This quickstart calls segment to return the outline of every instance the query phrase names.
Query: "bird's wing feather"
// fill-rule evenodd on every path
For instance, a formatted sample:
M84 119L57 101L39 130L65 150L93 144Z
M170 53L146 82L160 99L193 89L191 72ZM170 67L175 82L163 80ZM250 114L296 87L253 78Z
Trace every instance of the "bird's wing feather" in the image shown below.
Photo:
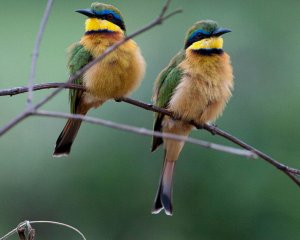
M182 69L178 65L182 62L185 57L184 51L181 51L172 59L170 63L159 75L156 81L154 92L154 101L155 105L162 108L166 108L172 96L175 89L179 83L182 76ZM161 131L162 127L163 115L159 113L155 114L154 127L154 131ZM158 146L162 144L162 138L157 137L153 137L152 146L152 151L154 151Z
M85 49L84 46L79 43L74 43L76 44L71 45L69 49L68 64L69 71L71 76L73 75L79 70L91 61L92 61L93 58L90 52ZM71 113L75 114L82 94L83 92L82 90L72 89L71 89L69 93L70 105L70 109ZM82 76L73 81L73 83L81 85L83 84L82 80Z

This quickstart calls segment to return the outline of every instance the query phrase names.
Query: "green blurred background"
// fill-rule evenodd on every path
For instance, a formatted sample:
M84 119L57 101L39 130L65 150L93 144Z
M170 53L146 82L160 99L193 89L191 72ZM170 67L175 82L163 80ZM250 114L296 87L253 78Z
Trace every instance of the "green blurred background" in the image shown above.
M61 221L76 226L90 239L154 239L158 240L201 239L207 240L224 239L262 240L269 239L296 240L300 233L300 189L283 174L259 159L251 160L186 144L176 168L174 190L174 216L170 218L164 215L151 215L150 211L156 190L161 169L163 150L150 154L150 138L88 124L83 124L69 158L52 159L53 145L66 120L61 120L35 117L24 121L1 138L0 185L0 235L3 235L24 219ZM292 0L281 1L197 0L173 0L171 9L182 7L185 13L173 17L162 25L136 38L148 65L146 76L139 90L132 97L149 103L151 97L153 83L157 75L175 53L182 48L185 31L197 20L210 18L218 21L221 26L233 29L232 33L224 36L226 51L231 55L235 74L235 88L234 95L222 117L216 122L219 126L288 165L300 168L299 134L300 130L299 120L300 84L299 80L300 48L299 16L300 1ZM45 0L10 1L2 0L0 9L1 45L0 66L1 89L26 85L29 74L33 45L46 2ZM85 17L75 13L76 9L89 7L91 1L76 0L55 2L41 47L36 82L65 82L68 76L66 69L66 49L69 44L79 40L83 33ZM89 115L142 127L152 128L152 113L121 103L109 102L100 109L90 111ZM157 16L164 0L147 1L110 1L123 12L129 33L143 26ZM1 127L25 107L26 94L13 97L2 97L0 105L1 114L0 121ZM38 239L81 239L76 234L61 227L47 226L36 226ZM68 112L67 90L51 101L44 109ZM194 131L192 136L207 140L230 145L227 141L202 131ZM34 101L45 96L49 91L35 92Z

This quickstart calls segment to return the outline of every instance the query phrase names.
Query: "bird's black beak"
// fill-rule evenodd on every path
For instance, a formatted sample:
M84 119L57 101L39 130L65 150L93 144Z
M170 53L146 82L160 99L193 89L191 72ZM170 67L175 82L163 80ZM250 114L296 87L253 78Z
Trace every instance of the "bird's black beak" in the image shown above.
M231 30L223 28L219 28L217 29L213 32L213 36L220 36L227 33L232 32Z
M92 10L88 9L80 9L75 11L91 18L95 17L95 14Z

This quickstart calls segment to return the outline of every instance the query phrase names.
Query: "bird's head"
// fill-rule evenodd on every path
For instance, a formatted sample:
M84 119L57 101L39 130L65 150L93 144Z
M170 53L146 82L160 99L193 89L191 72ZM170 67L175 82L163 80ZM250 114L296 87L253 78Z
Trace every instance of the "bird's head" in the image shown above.
M228 33L232 31L227 29L221 28L219 28L216 22L211 20L203 20L195 23L189 30L186 37L185 44L185 49L188 49L194 51L198 51L202 52L207 51L216 51L222 52L223 44L223 40L221 36L226 33Z
M80 9L75 12L77 12L82 14L88 17L85 24L85 30L87 34L92 33L114 32L123 33L125 34L126 30L126 29L123 18L120 11L115 7L114 6L102 3L94 2L92 4L90 9Z

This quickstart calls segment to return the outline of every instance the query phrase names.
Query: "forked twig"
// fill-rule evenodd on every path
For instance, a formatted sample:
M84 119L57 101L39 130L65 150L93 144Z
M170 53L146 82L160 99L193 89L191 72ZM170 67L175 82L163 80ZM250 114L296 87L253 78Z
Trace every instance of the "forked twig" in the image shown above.
M251 152L272 165L284 173L296 183L300 188L300 180L296 177L300 175L300 170L287 166L277 161L273 158L266 154L260 151L230 134L212 125L206 124L202 126L198 126L193 123L190 123L195 125L195 127L204 129L215 135L218 135L247 150ZM119 100L146 110L159 113L170 116L170 117L174 118L173 114L169 111L147 103L128 98L122 98L117 100ZM61 87L71 89L77 89L84 90L84 87L80 85L64 83L48 83L44 84L39 84L34 86L34 90L38 90ZM27 87L18 87L16 88L0 90L0 96L7 96L7 95L11 96L29 91Z
M93 66L98 62L102 60L108 55L115 50L120 46L125 43L129 40L145 32L158 25L159 25L172 15L182 12L182 10L175 10L170 14L164 17L164 15L169 7L171 1L167 0L161 11L160 15L156 18L150 23L144 27L129 35L122 40L113 45L105 50L100 56L89 63L82 68L69 78L68 83L72 82L79 77L86 71ZM64 88L60 87L47 96L42 100L36 104L30 106L26 109L19 115L10 121L10 122L0 129L0 137L4 135L7 131L14 127L17 124L29 116L50 100L60 92Z

